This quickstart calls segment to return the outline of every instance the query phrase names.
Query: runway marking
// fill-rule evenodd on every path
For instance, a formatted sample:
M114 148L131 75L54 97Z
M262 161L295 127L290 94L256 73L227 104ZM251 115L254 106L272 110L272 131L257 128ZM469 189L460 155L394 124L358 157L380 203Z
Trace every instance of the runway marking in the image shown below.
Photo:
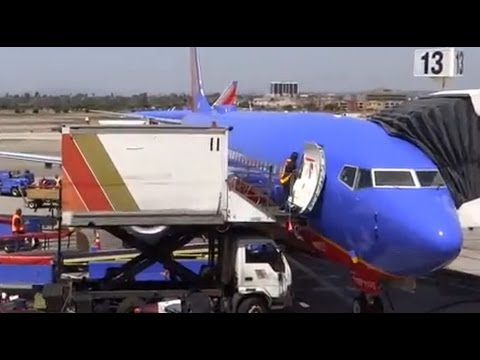
M350 297L343 292L336 286L328 281L322 278L310 269L302 264L298 261L289 256L287 256L289 262L303 272L308 275L320 285L325 288L330 289L331 293L338 297L344 304L350 306L352 301Z

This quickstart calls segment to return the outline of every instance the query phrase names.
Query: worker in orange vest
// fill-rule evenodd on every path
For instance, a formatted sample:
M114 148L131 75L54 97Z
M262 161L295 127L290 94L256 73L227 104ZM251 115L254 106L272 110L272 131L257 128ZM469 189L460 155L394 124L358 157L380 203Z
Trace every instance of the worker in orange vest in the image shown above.
M290 156L285 162L280 176L280 182L283 187L284 197L284 201L283 205L282 210L286 209L288 205L288 199L290 195L291 191L291 187L294 174L297 168L298 152L293 152Z
M25 233L24 226L24 220L22 215L22 211L21 209L17 209L13 215L12 217L11 226L12 234L21 234Z

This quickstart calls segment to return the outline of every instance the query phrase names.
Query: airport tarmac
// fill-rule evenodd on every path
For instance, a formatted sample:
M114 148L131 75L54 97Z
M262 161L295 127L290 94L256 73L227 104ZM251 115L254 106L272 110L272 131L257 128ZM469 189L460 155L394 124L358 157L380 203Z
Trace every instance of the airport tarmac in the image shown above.
M298 313L351 313L353 298L359 294L351 285L351 278L349 272L344 268L328 261L303 254L290 254L290 260L293 271L295 299L293 312ZM480 313L480 287L472 284L461 284L454 282L442 282L442 286L438 286L434 278L427 278L418 280L416 292L412 294L398 290L391 290L390 297L394 309L390 307L388 299L384 297L385 313L425 313L429 312L448 313Z
M471 230L467 229L464 230L464 243L463 248L458 258L448 266L448 269L459 272L465 272L480 277L480 228L476 228Z
M293 271L296 300L293 311L297 313L351 313L352 301L358 292L351 285L350 273L344 268L325 260L295 253L289 255ZM388 301L385 301L386 312L415 312L419 313L431 311L444 305L480 299L480 286L460 284L458 282L444 283L439 287L433 279L427 278L419 281L417 292L412 294L394 290L390 295L395 311L388 306ZM60 155L60 138L54 134L30 133L24 134L0 133L0 151L7 151L37 153L52 155ZM465 248L459 258L449 266L454 269L475 268L480 273L480 255L473 256L472 252L480 249L480 228L473 231L466 230ZM10 160L0 159L0 169L11 170L23 170L28 169L38 177L45 176L52 177L60 171L58 167L47 169L41 164ZM22 207L22 199L4 196L0 198L0 214L10 214L18 207ZM480 302L478 303L464 303L442 310L446 312L480 312ZM105 249L115 249L121 246L120 240L106 233L101 233L102 244ZM24 213L41 215L46 214L46 210L40 210L36 213L29 209L24 208Z

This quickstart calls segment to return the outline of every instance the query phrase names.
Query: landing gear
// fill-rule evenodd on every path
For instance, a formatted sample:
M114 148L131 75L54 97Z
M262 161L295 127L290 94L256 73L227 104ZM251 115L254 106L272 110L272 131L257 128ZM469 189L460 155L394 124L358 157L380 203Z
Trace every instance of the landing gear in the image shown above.
M382 299L378 296L373 296L373 297L363 294L355 298L353 302L353 313L384 313L384 308Z

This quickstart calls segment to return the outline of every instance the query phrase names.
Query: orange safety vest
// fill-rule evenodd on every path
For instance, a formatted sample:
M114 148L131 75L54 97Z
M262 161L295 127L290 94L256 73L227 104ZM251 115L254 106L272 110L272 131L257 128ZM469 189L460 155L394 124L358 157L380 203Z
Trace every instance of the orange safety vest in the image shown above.
M15 213L12 217L11 228L12 232L23 232L24 230L23 221L22 217L16 214ZM19 225L16 224L16 220L19 220Z
M291 159L287 159L285 162L284 166L283 166L280 178L280 183L283 185L287 183L289 181L291 177L293 172L286 172L287 166L291 163Z

